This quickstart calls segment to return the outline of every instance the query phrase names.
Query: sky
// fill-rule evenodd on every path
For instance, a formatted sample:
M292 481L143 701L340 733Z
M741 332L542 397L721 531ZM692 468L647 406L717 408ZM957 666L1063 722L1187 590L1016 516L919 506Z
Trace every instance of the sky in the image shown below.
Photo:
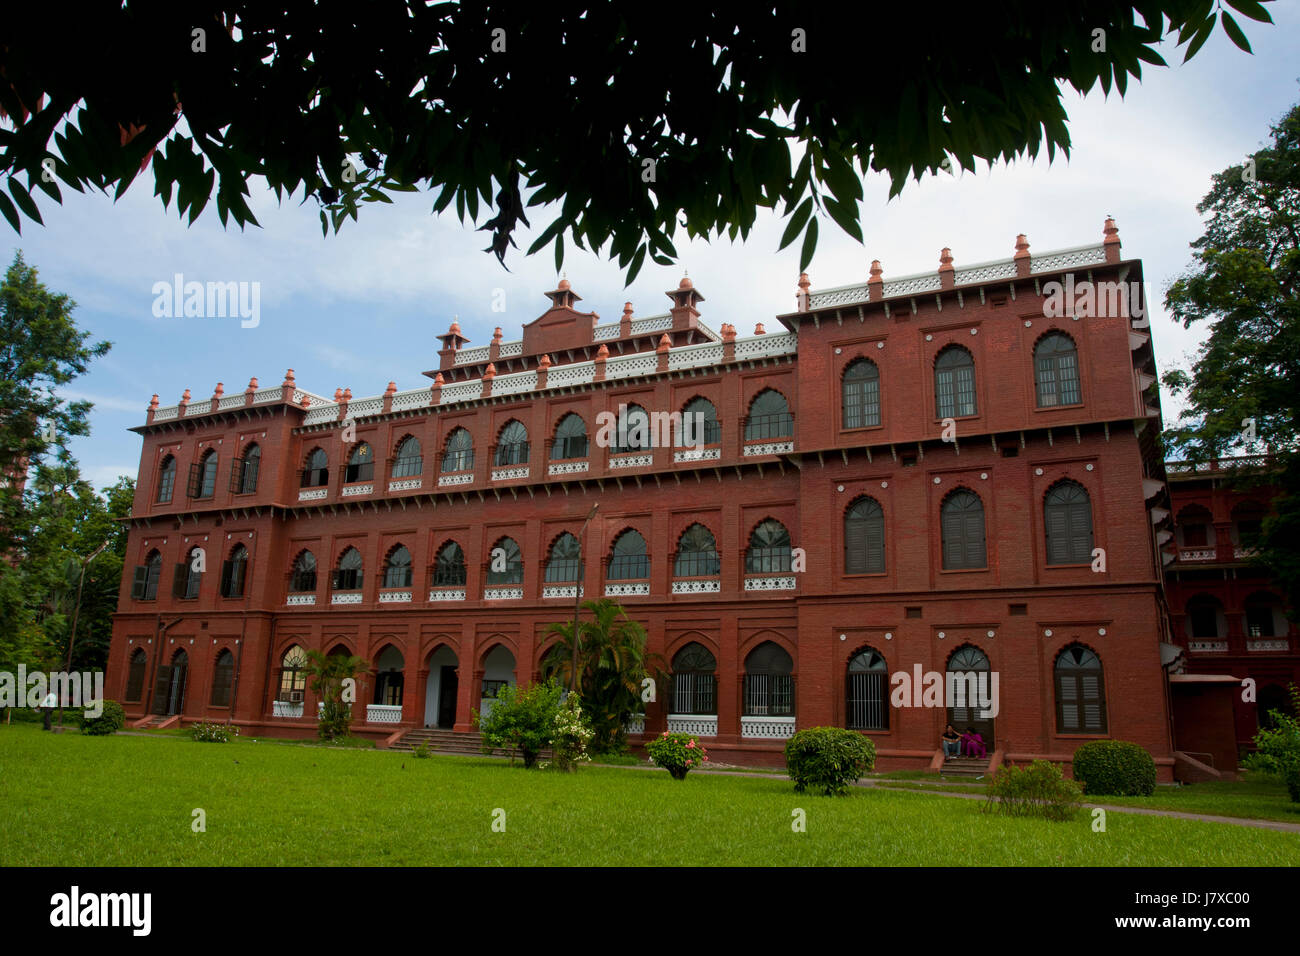
M71 440L70 449L97 489L138 472L142 438L126 429L144 423L150 396L174 405L187 387L195 400L209 398L220 381L227 394L242 391L255 376L262 387L278 384L292 367L299 387L327 397L343 386L359 397L381 394L391 379L401 390L429 384L421 372L437 367L438 336L456 316L472 347L487 344L498 324L508 342L544 311L558 278L551 248L527 258L521 253L552 218L537 208L502 268L473 224L430 212L435 194L395 194L393 204L365 208L338 233L323 238L315 202L284 201L250 183L252 208L262 228L222 228L213 202L192 227L161 205L146 174L119 200L64 190L63 206L37 195L45 226L25 220L21 237L0 222L5 266L19 248L47 286L76 300L75 322L113 349L59 394L94 402L90 436ZM1163 308L1164 289L1192 264L1189 244L1203 232L1196 205L1209 189L1211 176L1264 146L1275 123L1300 99L1300 1L1268 4L1275 26L1242 20L1254 54L1240 52L1219 29L1188 65L1169 40L1160 49L1170 68L1147 67L1125 95L1064 91L1072 145L1070 159L1020 161L913 181L891 201L887 177L871 173L864 181L863 246L824 221L809 272L813 290L866 281L871 260L880 258L885 278L938 269L941 248L951 247L955 267L1012 256L1017 233L1026 233L1033 253L1100 242L1105 217L1117 220L1124 258L1143 259L1158 369L1187 365L1207 330L1177 326ZM664 313L684 271L703 294L700 317L715 330L730 321L742 337L795 307L800 242L777 251L784 221L778 212L762 211L747 241L675 239L681 259L671 268L649 263L629 288L617 263L567 245L564 270L586 309L614 322L629 299L638 317ZM260 320L154 316L155 283L172 283L177 273L187 281L258 283ZM1166 424L1178 405L1163 395Z

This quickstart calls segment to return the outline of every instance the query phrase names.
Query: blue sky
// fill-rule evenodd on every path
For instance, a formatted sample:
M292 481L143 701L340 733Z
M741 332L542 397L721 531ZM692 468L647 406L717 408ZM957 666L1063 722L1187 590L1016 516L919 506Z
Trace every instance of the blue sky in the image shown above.
M87 477L99 488L137 472L141 442L128 428L143 423L151 393L172 405L188 387L196 399L209 397L220 380L228 393L243 390L254 375L263 387L278 383L291 366L300 387L325 396L349 386L356 397L381 394L390 379L402 390L428 383L420 372L437 366L437 339L456 315L472 346L487 344L497 324L510 341L550 303L542 295L558 281L550 249L530 258L512 249L505 271L484 248L488 239L450 213L432 216L432 194L408 194L364 211L337 234L322 238L317 206L254 191L251 205L263 228L222 229L212 204L191 228L153 197L150 174L138 180L120 201L65 191L64 206L42 202L44 227L25 221L21 238L5 227L4 265L19 247L47 285L74 298L78 325L114 347L62 395L93 400L92 434L71 444ZM1125 97L1065 93L1073 146L1070 160L1022 162L915 181L890 202L885 176L867 177L863 209L865 248L825 221L810 272L814 290L866 280L871 259L880 258L886 278L938 268L941 247L951 246L955 266L1011 256L1017 232L1025 232L1035 253L1101 241L1104 217L1116 217L1125 256L1143 258L1160 371L1185 362L1205 333L1176 326L1161 307L1164 288L1191 263L1188 245L1203 231L1195 206L1209 188L1210 176L1262 146L1275 122L1300 98L1300 4L1287 0L1268 6L1276 25L1246 24L1255 55L1240 53L1219 29L1190 64L1148 69ZM799 243L777 252L784 220L769 212L743 243L678 240L679 266L648 265L629 289L617 264L566 245L565 272L587 308L615 321L627 299L641 316L663 313L684 269L706 297L701 318L713 328L730 321L742 336L795 306ZM259 325L243 329L238 318L156 318L153 285L178 273L191 281L258 282L261 296ZM531 210L532 232L517 239L522 249L550 220L543 210ZM1166 42L1165 59L1176 65L1183 55ZM491 309L502 289L506 311ZM1166 395L1166 420L1176 410Z

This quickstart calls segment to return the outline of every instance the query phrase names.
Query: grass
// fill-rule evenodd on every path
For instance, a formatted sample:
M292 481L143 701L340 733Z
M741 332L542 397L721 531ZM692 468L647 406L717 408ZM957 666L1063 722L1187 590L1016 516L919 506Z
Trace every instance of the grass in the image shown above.
M1066 824L983 815L978 802L879 789L856 789L845 799L796 794L788 780L697 773L678 783L664 773L591 766L574 775L511 768L505 761L444 756L421 760L402 753L338 748L279 746L249 739L222 745L163 738L54 735L18 725L0 730L0 865L145 866L252 865L1035 865L1096 866L1293 865L1300 856L1300 835L1210 823L1111 813L1104 833L1093 833L1087 813ZM194 808L206 811L206 832L191 831ZM795 809L806 811L806 833L792 832ZM505 811L506 832L492 832L494 810Z
M1263 819L1300 824L1300 804L1291 803L1284 782L1258 773L1246 772L1243 780L1236 782L1209 782L1192 784L1180 787L1158 786L1156 792L1149 797L1085 796L1086 801L1107 804L1245 818Z

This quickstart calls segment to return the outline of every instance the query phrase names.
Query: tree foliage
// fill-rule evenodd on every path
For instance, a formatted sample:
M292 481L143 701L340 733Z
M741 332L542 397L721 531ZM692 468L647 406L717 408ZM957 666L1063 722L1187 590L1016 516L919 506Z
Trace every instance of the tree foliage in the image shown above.
M595 734L591 748L597 752L622 750L625 735L624 726L631 716L643 711L642 681L653 670L658 674L662 669L658 656L647 653L647 636L643 626L629 618L621 605L607 597L582 603L590 619L580 620L576 680L572 685L581 698ZM559 638L542 660L542 673L569 687L574 669L573 622L551 624L546 634Z
M306 652L306 670L310 680L310 687L323 704L318 720L318 735L323 741L346 737L350 734L353 700L348 699L346 680L354 682L350 685L354 688L357 675L369 668L369 664L359 656L343 654L326 654L314 648Z
M1228 8L1253 21L1272 22L1258 0L1099 0L1083 5L1010 0L993 13L979 5L949 5L935 23L906 6L773 3L692 8L683 17L656 5L559 1L541 6L486 2L439 3L381 0L362 5L266 4L202 1L173 5L129 1L80 9L73 19L54 7L26 7L6 19L10 37L0 50L0 107L15 122L0 134L0 174L8 174L0 212L16 230L24 217L40 222L37 191L61 203L60 186L123 193L144 168L152 168L155 195L193 223L213 198L222 223L258 224L247 202L250 179L264 180L279 198L298 194L318 201L324 233L395 191L435 190L434 212L451 208L492 234L489 250L503 259L530 207L554 203L559 210L528 251L554 246L558 270L566 242L608 252L633 279L646 260L670 265L679 226L691 237L747 237L760 208L780 209L790 219L781 247L803 234L801 262L810 261L823 215L861 242L862 174L885 172L896 195L909 177L1069 149L1063 87L1125 91L1144 64L1167 65L1154 46L1171 33L1192 57L1219 25L1238 47L1250 51L1244 31Z
M1194 265L1168 288L1166 306L1185 327L1207 322L1210 331L1190 370L1172 369L1163 375L1164 386L1187 403L1179 421L1165 432L1165 444L1172 454L1194 461L1267 451L1276 458L1277 471L1243 472L1238 480L1244 486L1259 482L1279 483L1283 494L1275 503L1277 513L1264 522L1260 559L1287 589L1292 610L1300 605L1300 285L1300 108L1297 104L1271 131L1271 142L1241 163L1214 175L1212 188L1196 209L1208 219L1204 234L1192 243Z
M497 696L483 714L473 711L473 719L481 734L484 751L489 753L496 748L510 749L512 764L515 749L521 753L525 768L533 768L541 751L551 746L557 733L557 718L561 709L562 688L552 679L542 684L534 684L522 689L510 684L503 684L498 690Z

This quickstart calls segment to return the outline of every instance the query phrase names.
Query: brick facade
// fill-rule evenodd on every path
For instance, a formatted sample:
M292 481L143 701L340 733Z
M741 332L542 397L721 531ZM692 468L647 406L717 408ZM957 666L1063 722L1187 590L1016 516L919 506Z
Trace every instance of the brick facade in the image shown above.
M538 678L547 625L572 617L573 597L543 597L548 550L562 533L578 534L593 503L601 506L583 536L585 596L597 597L613 582L627 613L647 627L651 650L668 660L693 641L716 659L716 760L779 763L785 729L743 720L746 658L769 641L793 661L794 725L847 725L847 662L867 647L883 656L888 674L942 671L958 647L978 647L1000 679L1000 708L992 733L995 760L1044 756L1067 762L1077 744L1102 735L1132 740L1151 751L1165 780L1172 762L1168 700L1159 651L1168 629L1154 526L1169 509L1163 473L1152 439L1160 429L1150 337L1122 308L1076 317L1044 314L1048 281L1141 282L1141 262L1121 259L1117 234L1109 222L1104 243L1032 258L1022 236L1015 259L954 270L946 249L940 271L888 281L876 264L864 285L817 292L803 276L795 310L745 336L724 321L717 333L701 320L703 297L688 279L670 293L669 314L600 325L565 281L520 340L470 349L456 325L444 335L430 386L360 400L341 390L331 400L300 391L290 371L282 385L161 407L154 398L146 424L125 575L109 665L109 690L134 718L177 710L184 720L232 718L253 733L307 736L315 725L278 704L281 659L288 648L344 648L371 661L402 659L400 721L380 723L358 709L355 730L383 738L438 720L430 701L450 651L458 672L454 730L469 730L480 687L507 648L519 683ZM598 415L634 403L651 412L679 412L698 396L715 406L719 439L694 450L667 446L623 456L596 443ZM1104 733L1061 733L1054 670L1062 649L1091 649L1104 673ZM1047 563L1044 499L1064 479L1086 490L1102 562ZM870 730L883 767L924 767L933 759L947 714L943 707L896 707L885 730ZM958 488L975 493L984 509L985 567L944 571L941 508ZM1055 330L1075 343L1081 402L1040 408L1035 389L1035 346ZM846 573L844 511L867 495L884 513L884 571ZM952 344L974 359L974 414L943 418L936 404L935 361ZM846 429L840 383L847 365L864 356L879 370L880 425ZM782 523L799 558L791 572L746 573L746 550L755 527L769 518ZM698 522L716 539L721 574L689 579L673 574L679 538ZM491 550L508 535L523 557L522 597L485 599ZM645 537L650 573L631 587L608 580L606 561L626 528ZM550 439L562 417L580 415L592 440L586 458L553 462ZM770 389L783 395L794 424L788 436L747 425L754 399ZM464 588L434 587L429 574L439 548L453 539L466 554ZM510 421L522 422L531 441L526 461L498 470L491 457ZM173 595L173 567L204 547L207 563L196 599ZM362 557L362 588L332 592L329 572L350 546ZM473 469L441 471L446 441L461 426L473 436ZM399 543L411 553L412 586L381 588L384 559ZM242 595L223 598L221 567L240 543L250 556ZM210 498L188 497L190 467L215 448L218 478ZM238 494L229 468L252 442L261 450L255 491ZM211 706L216 660L224 649L233 654L232 708ZM290 594L289 571L304 548L319 562L315 591ZM406 435L419 439L423 461L417 475L393 476L395 452ZM360 441L374 448L374 476L345 484L344 465ZM156 550L163 565L152 600L133 595L136 573ZM302 469L316 447L328 457L328 484L303 489ZM156 679L180 649L188 659L183 694ZM650 734L667 726L671 693L663 687L644 718ZM177 465L171 501L157 502L161 463L170 454ZM143 648L146 670L132 682L130 660Z

